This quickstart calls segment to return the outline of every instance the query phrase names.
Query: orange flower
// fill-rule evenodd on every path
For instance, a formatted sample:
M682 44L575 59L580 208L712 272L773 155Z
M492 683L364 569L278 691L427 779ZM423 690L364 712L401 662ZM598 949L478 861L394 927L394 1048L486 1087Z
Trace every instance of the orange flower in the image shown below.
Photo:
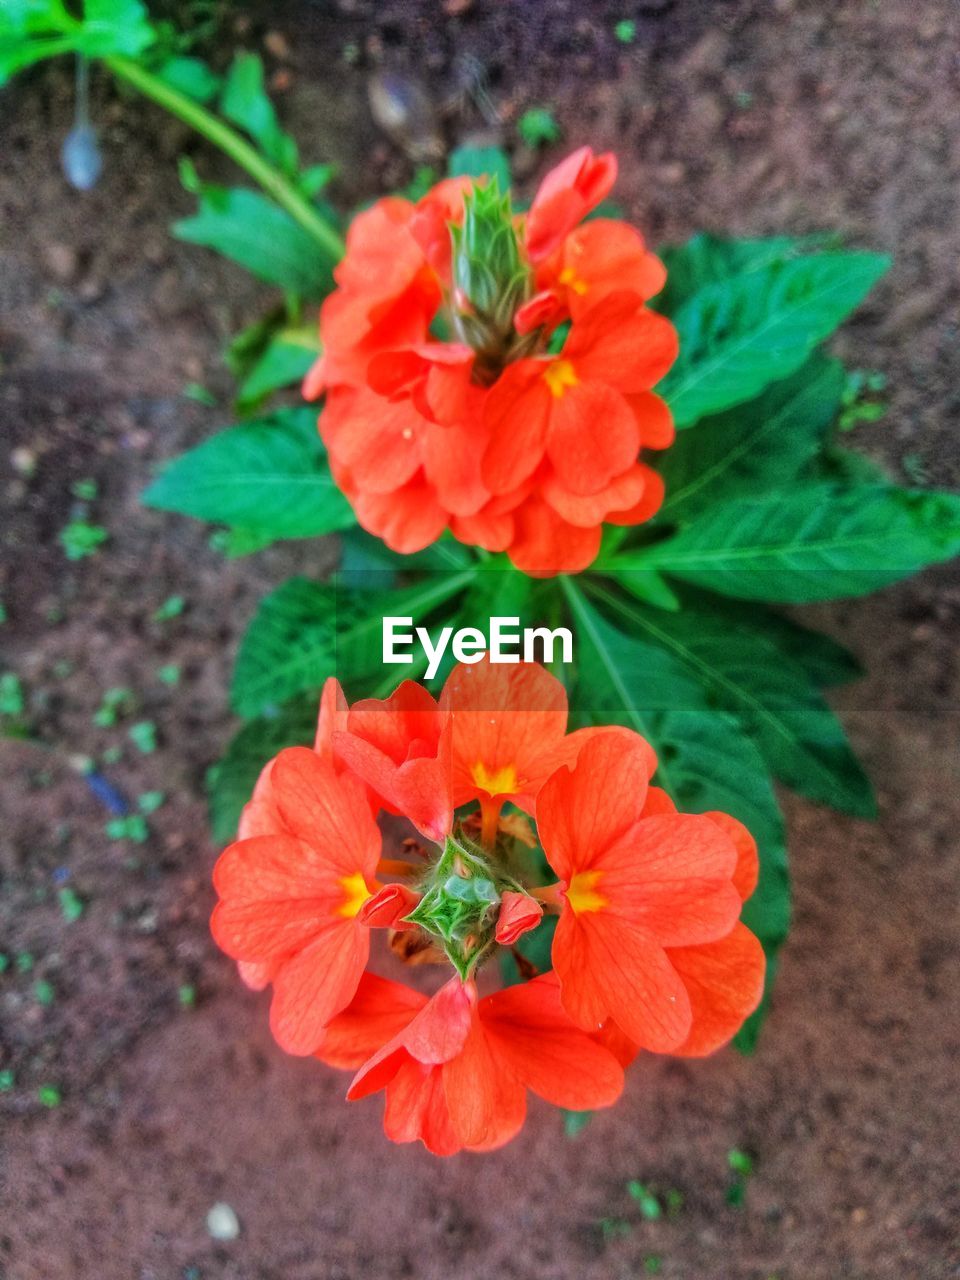
M417 1015L362 1066L348 1090L348 1099L359 1099L386 1088L384 1130L394 1142L422 1141L436 1155L450 1155L462 1149L490 1150L503 1145L519 1132L525 1117L527 1088L555 1105L579 1111L610 1106L622 1092L622 1070L614 1056L574 1025L561 1008L558 987L551 974L478 1000L475 985L452 979L428 1002L424 996Z
M641 739L629 747L620 736L600 736L585 745L573 770L562 769L547 782L538 798L538 828L546 857L561 879L563 906L553 945L553 963L561 982L563 1006L580 1026L594 1030L610 1018L634 1045L659 1052L677 1052L690 1042L695 1023L716 1000L719 972L731 956L732 1003L749 1012L759 997L755 959L759 951L748 950L737 922L743 900L734 883L739 851L727 831L711 817L660 811L644 813L649 767L648 749ZM734 935L729 952L716 946Z
M622 1088L622 1070L642 1048L693 1056L711 1052L731 1037L760 1000L764 967L762 950L738 917L758 878L757 848L742 825L723 813L679 814L666 794L649 783L657 762L647 742L628 729L599 727L567 733L567 700L561 683L536 664L495 665L485 662L454 668L438 701L408 680L389 698L348 705L335 679L324 686L314 748L286 749L264 768L241 820L240 838L223 853L213 873L219 900L210 923L214 936L252 987L274 986L270 1026L283 1049L356 1072L349 1098L386 1089L385 1130L396 1142L421 1140L437 1154L496 1148L514 1136L524 1121L527 1089L559 1106L581 1110L611 1105ZM511 948L549 914L559 915L552 951L554 970L479 999L474 976L499 947ZM390 950L413 963L451 963L456 974L430 998L367 970L373 929L391 929ZM408 859L383 858L376 816L381 810L411 818L426 838ZM544 884L544 857L560 879ZM531 815L501 813L507 801ZM515 952L516 965L529 977L529 962Z
M304 384L307 398L327 394L320 424L334 477L354 507L359 523L401 553L419 551L449 529L460 541L508 554L517 566L534 575L580 571L598 554L602 523L636 524L652 517L663 498L662 482L640 458L641 450L666 448L674 438L670 412L652 389L677 356L673 326L643 304L663 286L665 271L632 227L608 218L577 226L611 189L617 162L582 148L545 177L526 217L515 217L496 186L459 179L441 183L417 204L391 197L358 216L349 232L346 257L335 273L338 287L321 309L323 356Z
M214 871L214 884L220 898L210 923L216 941L227 954L270 975L273 986L271 1026L276 1039L289 1053L308 1054L316 1048L323 1026L352 1000L369 955L368 931L356 918L374 888L381 841L363 787L349 777L340 777L311 750L291 747L276 758L268 776L271 809L278 817L277 830L239 840L221 854Z

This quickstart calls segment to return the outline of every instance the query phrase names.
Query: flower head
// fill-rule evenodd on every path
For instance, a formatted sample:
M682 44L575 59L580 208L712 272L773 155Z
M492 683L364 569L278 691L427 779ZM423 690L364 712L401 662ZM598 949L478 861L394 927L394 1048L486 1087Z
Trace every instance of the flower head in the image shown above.
M385 199L355 218L336 278L338 287L321 309L322 357L304 385L308 398L327 393L319 424L335 476L362 524L399 552L419 551L447 529L464 542L507 554L519 568L536 575L584 569L598 553L602 523L637 524L654 515L664 495L658 476L640 458L641 450L666 448L674 436L669 410L652 390L676 358L677 337L670 323L644 305L663 286L665 271L632 227L611 219L582 222L608 194L616 175L616 159L582 148L545 177L527 215L517 215L496 180L441 182L416 205L396 198Z
M560 682L536 664L493 665L485 661L453 670L438 700L408 681L387 699L348 704L335 680L324 688L315 747L283 750L263 771L241 821L240 838L223 853L215 869L214 936L252 987L273 986L271 1026L281 1047L356 1072L349 1098L386 1090L385 1130L396 1141L420 1140L438 1154L491 1149L510 1139L523 1124L528 1090L564 1108L589 1109L610 1105L621 1092L623 1068L641 1049L695 1056L710 1052L732 1036L760 999L763 951L738 916L757 879L757 851L747 831L728 814L679 814L667 794L650 784L656 756L640 735L619 727L568 731L566 698ZM376 971L406 962L444 965L450 976L431 997ZM477 980L495 954L510 952L525 982L480 997ZM557 916L551 967L540 973L516 944ZM400 843L401 857L385 856L378 814L410 819L417 834Z

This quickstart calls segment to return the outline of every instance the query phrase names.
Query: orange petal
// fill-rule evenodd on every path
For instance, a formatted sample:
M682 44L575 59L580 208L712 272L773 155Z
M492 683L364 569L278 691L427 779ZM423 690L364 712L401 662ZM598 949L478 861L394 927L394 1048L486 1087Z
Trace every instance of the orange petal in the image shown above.
M543 457L546 445L552 397L543 375L545 364L542 360L525 359L511 363L486 395L482 423L491 436L482 462L481 473L484 484L494 494L507 493L517 488L535 471Z
M641 930L605 910L577 917L568 908L561 916L553 943L553 963L561 982L561 1002L574 1021L587 1030L598 1030L609 1017L614 1019L627 1037L639 1046L657 1052L669 1052L688 1038L692 1016L687 991L663 948Z
M342 920L327 928L293 957L280 966L274 977L270 1021L271 1029L280 1046L291 1054L306 1055L315 1052L321 1043L326 1025L352 1001L369 955L369 931L352 920Z
M515 567L532 577L546 577L561 573L575 573L586 569L595 559L600 549L601 529L599 525L589 529L580 528L565 521L545 502L538 498L530 498L514 513L515 537L506 552Z
M287 828L307 842L316 853L317 863L326 864L343 876L359 872L369 879L373 877L380 854L381 842L380 833L371 815L365 790L359 782L345 775L339 776L311 750L301 746L282 751L276 759L272 776L278 809Z
M573 1023L561 1005L559 984L552 973L528 982L510 987L485 998L479 1005L480 1018L496 1058L525 1085L549 1102L572 1110L588 1110L611 1105L622 1093L623 1072L613 1056Z
M668 950L668 956L688 992L692 1010L691 1030L685 1042L670 1051L684 1056L704 1056L730 1040L758 1005L762 996L765 970L765 958L759 940L739 921L727 938L700 946Z
M315 1052L322 1061L337 1068L355 1070L406 1027L427 1002L427 997L412 989L366 971L361 978L355 995L350 1004L327 1024Z
M635 417L621 394L610 385L586 377L555 400L552 406L547 443L547 452L561 485L574 494L594 494L606 488L633 465L641 446Z
M650 748L640 736L629 731L616 730L594 735L582 743L574 768L563 767L553 774L540 791L537 801L537 822L542 845L550 865L561 879L568 881L579 871L593 867L598 857L636 823L642 810L649 776Z
M703 815L719 826L732 841L737 851L737 862L732 878L735 887L744 903L750 898L756 888L759 877L759 860L756 842L746 827L733 816L718 811L710 811Z
M511 946L526 932L537 927L542 918L543 910L541 904L527 894L508 890L502 895L501 904L496 926L495 938L498 943L505 946Z

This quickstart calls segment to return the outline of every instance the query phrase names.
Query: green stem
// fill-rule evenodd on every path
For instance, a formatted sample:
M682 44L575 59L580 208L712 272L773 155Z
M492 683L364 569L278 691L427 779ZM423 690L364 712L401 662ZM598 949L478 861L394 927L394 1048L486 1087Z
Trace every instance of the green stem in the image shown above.
M242 168L305 230L337 261L344 256L345 243L338 233L294 186L236 131L204 107L142 67L135 60L114 54L104 59L105 65L118 77L189 125L225 153Z

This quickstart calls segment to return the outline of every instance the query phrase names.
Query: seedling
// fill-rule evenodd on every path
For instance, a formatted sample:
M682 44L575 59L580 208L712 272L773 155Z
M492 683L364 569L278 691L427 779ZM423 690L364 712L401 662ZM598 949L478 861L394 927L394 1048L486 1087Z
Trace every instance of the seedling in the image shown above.
M166 801L166 793L157 790L142 793L138 798L138 806L141 812L146 815L151 814L161 807Z
M552 111L545 107L532 107L523 113L518 122L518 132L525 145L533 149L559 141L562 136L562 131Z
M84 913L84 903L71 887L64 887L58 890L58 897L63 918L69 923L76 922Z
M7 716L14 717L22 714L25 707L25 701L20 680L13 672L5 672L0 678L0 716Z
M104 694L99 708L93 717L93 723L99 728L109 728L115 725L119 717L132 711L135 705L135 697L132 690L122 687L115 687L107 690Z
M75 561L94 555L102 544L107 541L109 535L107 530L101 526L90 524L81 520L76 520L69 523L60 533L60 541L68 560Z
M130 840L136 843L143 843L148 839L149 829L143 816L139 814L132 814L127 816L112 819L105 824L105 832L108 837L114 840Z
M39 1102L45 1107L52 1109L56 1108L61 1104L62 1096L60 1089L55 1085L50 1084L40 1085L37 1091L37 1097Z
M128 736L140 752L144 754L151 754L157 749L156 726L152 721L140 721L129 727Z
M185 606L185 602L184 597L177 595L172 595L154 612L153 617L154 621L162 622L173 619L181 615Z

